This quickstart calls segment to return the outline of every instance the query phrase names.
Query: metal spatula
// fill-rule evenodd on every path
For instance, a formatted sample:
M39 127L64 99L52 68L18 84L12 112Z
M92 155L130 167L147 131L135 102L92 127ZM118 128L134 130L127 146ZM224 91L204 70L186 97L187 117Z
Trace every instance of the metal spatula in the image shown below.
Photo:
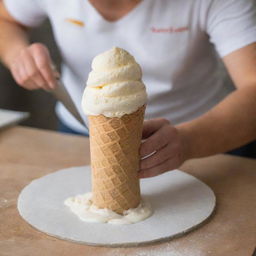
M54 95L57 100L61 102L72 115L84 126L88 129L88 128L81 116L76 107L73 101L66 88L60 79L59 81L58 79L58 85L55 89L48 91L53 95Z

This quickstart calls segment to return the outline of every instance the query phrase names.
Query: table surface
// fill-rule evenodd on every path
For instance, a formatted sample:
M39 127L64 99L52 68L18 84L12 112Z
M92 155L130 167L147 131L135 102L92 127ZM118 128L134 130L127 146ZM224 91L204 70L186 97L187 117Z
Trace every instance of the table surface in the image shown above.
M191 160L185 163L180 169L195 176L210 186L216 194L217 200L216 212L204 226L181 237L168 242L159 243L148 246L133 248L109 248L81 245L51 237L34 229L19 216L17 209L17 198L21 190L34 179L63 168L89 164L89 140L83 137L59 134L54 132L22 127L14 127L0 131L0 256L9 256L51 255L58 256L82 255L113 256L131 255L138 256L200 256L252 256L256 243L256 160L220 155L202 159Z

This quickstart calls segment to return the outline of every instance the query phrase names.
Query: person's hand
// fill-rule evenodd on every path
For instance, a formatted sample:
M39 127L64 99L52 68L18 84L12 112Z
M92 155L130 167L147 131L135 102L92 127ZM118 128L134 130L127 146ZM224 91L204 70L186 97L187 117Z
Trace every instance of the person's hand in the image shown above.
M143 139L145 139L140 148L141 162L139 174L139 178L147 178L159 175L167 171L172 170L177 168L185 161L184 150L184 146L180 135L177 129L173 126L165 119L152 119L144 122L143 133Z
M57 83L56 78L60 76L57 71L53 67L49 52L47 48L43 44L35 43L21 50L12 60L9 66L11 72L16 82L22 87L26 89L31 90L41 89L50 90L55 88Z

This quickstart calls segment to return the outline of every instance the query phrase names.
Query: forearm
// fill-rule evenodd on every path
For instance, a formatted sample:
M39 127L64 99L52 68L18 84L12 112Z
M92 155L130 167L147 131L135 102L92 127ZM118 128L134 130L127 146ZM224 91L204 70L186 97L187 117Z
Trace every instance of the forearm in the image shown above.
M183 140L185 147L185 159L203 157L219 153L225 152L243 145L255 139L256 139L256 85L248 86L237 90L231 94L213 109L204 115L194 120L177 126L177 128Z
M10 67L12 61L14 56L22 49L29 45L29 42L26 29L15 23L2 19L0 19L0 32L1 30L0 37L0 59L3 63L5 66Z

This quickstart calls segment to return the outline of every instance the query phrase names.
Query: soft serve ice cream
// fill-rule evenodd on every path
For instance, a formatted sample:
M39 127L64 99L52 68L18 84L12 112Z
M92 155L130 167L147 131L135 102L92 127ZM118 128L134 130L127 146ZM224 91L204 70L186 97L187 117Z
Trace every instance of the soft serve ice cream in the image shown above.
M110 50L103 53L95 57L92 63L92 70L89 75L86 88L84 92L82 103L82 107L86 115L103 115L107 117L120 117L126 114L129 114L136 111L137 109L145 104L147 100L147 96L145 86L142 81L142 74L140 66L128 52L120 48L115 47Z
M152 213L151 207L148 202L143 201L137 208L129 209L124 211L123 215L118 214L108 209L100 209L94 205L93 206L92 199L92 193L89 192L83 195L78 195L74 197L70 197L65 200L64 204L69 207L72 212L79 217L79 219L86 222L97 223L105 223L121 225L127 224L131 224L139 222L149 217Z
M124 115L136 113L139 111L143 112L143 118L134 120L142 120L139 127L135 127L134 131L131 138L136 137L136 143L131 144L136 147L133 149L131 163L126 159L130 165L129 168L134 165L135 160L136 167L132 170L136 173L130 173L120 178L116 173L116 180L122 179L122 182L128 180L124 187L127 191L128 182L134 190L134 184L140 185L137 179L135 181L138 163L135 159L139 160L138 151L140 141L139 134L142 128L142 124L144 115L144 106L147 100L147 96L145 86L142 81L142 72L140 66L128 52L122 49L116 47L95 57L92 63L92 70L89 75L86 88L83 95L82 104L82 108L87 115L97 119L119 118L122 119ZM92 192L86 194L68 198L65 203L70 209L74 213L82 220L88 222L96 222L116 224L129 224L141 221L149 217L153 213L149 204L142 200L135 208L131 207L120 214L113 210L109 209L109 204L101 208L94 205ZM100 182L107 182L105 172L112 172L112 165L109 169L104 166L104 171L101 165L99 168ZM92 165L94 160L104 154L108 146L111 147L111 142L108 141L106 146L102 152L92 158ZM116 162L117 159L113 156L112 164L120 168L127 168L124 166L118 166L124 163L120 160L121 163ZM91 152L93 152L91 141L95 135L93 134L90 126L91 137L90 135ZM140 201L140 193L131 195L133 200L137 194ZM108 192L104 189L104 197L108 197ZM122 193L126 192L121 190L118 192L110 190L111 192ZM99 135L104 137L104 131ZM123 202L126 198L121 197ZM97 150L99 149L100 145L97 145ZM118 145L122 145L118 140ZM123 155L122 148L120 154ZM138 134L137 138L134 134ZM127 136L123 139L127 140ZM120 187L120 183L116 185ZM112 185L116 189L115 184ZM102 126L102 121L99 122ZM111 150L110 154L114 153ZM104 116L98 117L100 115Z

